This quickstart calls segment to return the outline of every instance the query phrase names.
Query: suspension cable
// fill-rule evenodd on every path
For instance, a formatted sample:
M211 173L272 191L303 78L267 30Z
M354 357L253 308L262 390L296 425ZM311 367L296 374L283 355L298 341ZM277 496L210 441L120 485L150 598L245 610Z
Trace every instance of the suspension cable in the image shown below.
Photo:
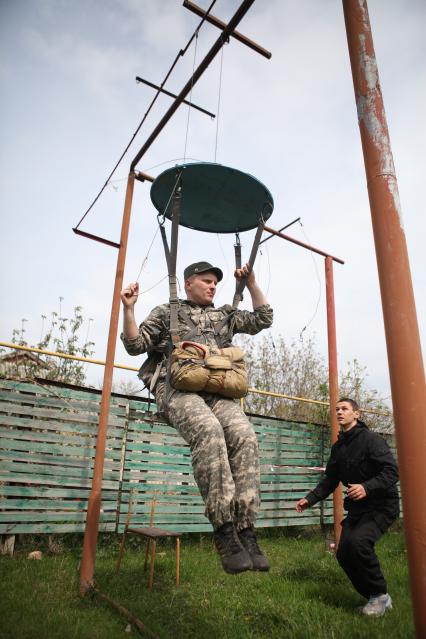
M215 147L214 158L214 162L218 161L217 160L217 153L218 139L219 125L220 115L221 95L222 77L223 61L223 55L224 49L223 45L221 49L220 68L219 78L218 99L217 109L216 124Z
M197 32L195 40L194 53L192 73L192 80L189 98L186 129L184 149L184 163L186 159L187 146L189 129L189 127L192 101L193 83L195 68L197 50L198 40L198 32Z
M180 50L176 56L175 59L156 93L143 117L131 138L106 180L104 184L74 229L77 229L94 206L108 185L109 181L122 161L147 118L157 99L161 93L161 90L169 78L177 63L180 57L183 57L191 44L194 38L198 36L198 33L214 5L217 0L212 0L210 5L185 47L186 48Z

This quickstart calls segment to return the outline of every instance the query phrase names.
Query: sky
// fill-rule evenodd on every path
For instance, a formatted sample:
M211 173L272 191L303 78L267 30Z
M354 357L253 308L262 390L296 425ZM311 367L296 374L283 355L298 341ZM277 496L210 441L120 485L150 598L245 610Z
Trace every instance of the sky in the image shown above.
M10 341L13 329L24 324L26 340L34 345L40 338L43 316L59 310L69 318L75 306L82 305L85 321L81 334L96 342L94 358L105 359L117 250L75 235L72 231L94 198L146 112L155 92L135 81L136 75L160 85L179 50L184 47L200 20L175 0L0 0L1 148L0 152L1 262L0 282L2 303L0 341ZM182 161L215 161L254 175L271 191L276 206L268 224L277 229L300 216L302 224L294 224L287 233L345 260L345 265L334 264L334 276L339 369L344 372L354 358L368 369L367 384L385 397L390 396L385 337L365 175L341 2L334 0L257 0L237 29L273 53L270 61L232 39L192 89L193 102L219 115L215 120L182 105L136 168L154 176ZM424 182L426 171L426 41L424 37L426 6L423 0L368 0L369 12L398 183L423 349L425 342L426 296ZM320 352L327 358L324 259L276 237L263 245L255 266L256 276L276 313L272 333L289 341L313 337ZM124 282L135 281L139 274L142 292L135 311L140 322L156 304L168 301L166 267L148 183L136 183ZM164 95L158 99L121 166L80 228L118 242L129 164L172 102ZM233 295L233 235L220 236L182 229L179 238L178 274L190 263L204 258L224 269L225 277L218 290L216 304L230 303ZM215 26L204 25L197 40L180 59L165 88L178 94L219 34ZM239 6L237 0L218 0L212 13L226 22ZM115 362L138 367L142 360L128 356L118 339ZM87 368L88 381L98 387L102 381L102 368L94 365ZM242 233L243 259L249 255L254 232ZM134 373L115 372L114 381L134 379ZM208 0L197 0L206 9Z

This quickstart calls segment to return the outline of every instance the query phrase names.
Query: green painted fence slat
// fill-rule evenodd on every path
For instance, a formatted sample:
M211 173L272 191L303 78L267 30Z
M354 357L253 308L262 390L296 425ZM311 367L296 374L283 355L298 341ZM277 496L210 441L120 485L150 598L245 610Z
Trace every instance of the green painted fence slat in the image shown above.
M0 499L0 509L5 510L58 510L70 510L81 511L87 509L87 499L77 499L72 501L53 499L15 499ZM104 511L109 510L116 512L116 504L117 498L110 501L102 500L102 508Z
M89 468L93 470L95 458L81 455L80 457L56 456L45 454L36 454L31 451L24 452L12 451L4 451L0 450L0 462L3 460L13 460L14 462L42 464L48 466L56 466L60 465L67 468ZM120 471L120 465L118 462L109 460L106 455L104 466L105 471L119 473Z
M51 522L66 522L70 521L79 522L86 522L86 513L77 511L73 512L66 511L60 512L41 511L39 512L24 512L12 511L10 512L0 512L0 523L10 522L14 523L34 521ZM101 521L115 521L115 513L108 512L101 512Z
M40 430L54 430L55 432L59 432L63 431L69 433L86 434L92 437L96 435L98 423L94 422L90 426L81 423L69 422L45 421L27 418L10 416L0 414L0 425L5 426L11 426L30 429L35 431ZM123 429L121 430L108 426L108 435L111 436L122 437Z
M17 534L48 534L71 533L79 532L83 534L85 527L85 523L60 524L53 522L48 524L46 523L38 523L31 522L27 523L20 523L0 524L0 534L6 534L10 535ZM99 532L114 532L116 529L116 522L100 522L99 527Z
M3 485L0 485L0 494L3 498L4 496L17 497L44 497L54 499L80 499L87 500L90 491L86 488L54 488L50 486L44 486L40 485L36 486L14 485ZM118 498L118 490L103 490L102 492L102 500L116 501Z
M57 434L53 431L37 431L36 438L37 442L49 444L56 443L79 446L84 446L91 445L94 449L95 445L93 441L93 431L86 436L79 436L74 433L65 435L63 434ZM18 430L15 428L0 427L0 447L3 446L4 439L13 438L13 441L20 440L33 442L35 438L34 434L34 430ZM119 435L117 439L109 437L105 440L107 449L114 448L121 449L123 442L123 437L124 431L120 431Z
M2 462L2 471L8 470L12 472L21 473L19 472L26 473L32 472L36 478L40 476L49 475L58 476L79 477L84 478L92 476L92 469L88 466L80 468L68 467L65 468L61 465L50 465L13 462ZM107 480L111 480L117 473L108 469L105 469L104 476Z
M91 486L91 480L89 479L73 477L63 477L52 475L40 476L42 475L36 476L32 474L18 473L10 472L9 474L0 469L0 482L15 482L27 484L37 484L57 486L83 487L90 488ZM102 483L103 489L117 489L117 481L112 481L104 479Z
M83 413L77 414L70 411L53 410L45 409L40 409L36 407L27 406L23 406L15 404L10 404L0 403L0 411L6 413L10 413L14 415L28 416L32 418L53 420L58 423L67 422L72 422L85 423L97 425L99 421L99 416L96 414L88 413ZM108 424L112 426L121 426L125 420L109 415Z

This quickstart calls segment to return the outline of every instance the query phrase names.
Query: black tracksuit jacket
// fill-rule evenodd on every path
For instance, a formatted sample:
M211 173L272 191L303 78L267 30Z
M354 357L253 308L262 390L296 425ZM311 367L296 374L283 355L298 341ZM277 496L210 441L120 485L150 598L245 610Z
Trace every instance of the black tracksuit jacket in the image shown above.
M397 486L398 478L398 467L393 455L385 439L380 435L369 430L365 423L358 421L356 425L348 431L339 433L338 439L332 447L331 454L326 467L325 476L319 483L306 497L310 506L327 497L334 491L341 481L346 488L350 484L362 484L366 490L367 496L361 500L355 501L345 497L344 506L347 511L349 519L358 519L367 512L372 514L376 520L379 527L385 529L399 514L399 499Z

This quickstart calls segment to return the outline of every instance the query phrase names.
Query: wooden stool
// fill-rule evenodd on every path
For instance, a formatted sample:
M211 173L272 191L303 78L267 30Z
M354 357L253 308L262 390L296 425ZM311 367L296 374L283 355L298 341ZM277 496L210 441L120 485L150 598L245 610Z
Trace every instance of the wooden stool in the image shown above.
M130 533L145 537L147 540L144 565L144 572L147 568L149 551L151 551L149 576L148 579L148 588L152 588L153 584L157 539L162 538L168 538L172 537L176 538L176 586L179 586L180 580L180 534L178 533L153 526L156 501L155 496L152 501L149 527L143 528L134 528L130 526L132 500L129 501L129 510L127 516L116 567L116 572L119 572L124 551L126 535Z

